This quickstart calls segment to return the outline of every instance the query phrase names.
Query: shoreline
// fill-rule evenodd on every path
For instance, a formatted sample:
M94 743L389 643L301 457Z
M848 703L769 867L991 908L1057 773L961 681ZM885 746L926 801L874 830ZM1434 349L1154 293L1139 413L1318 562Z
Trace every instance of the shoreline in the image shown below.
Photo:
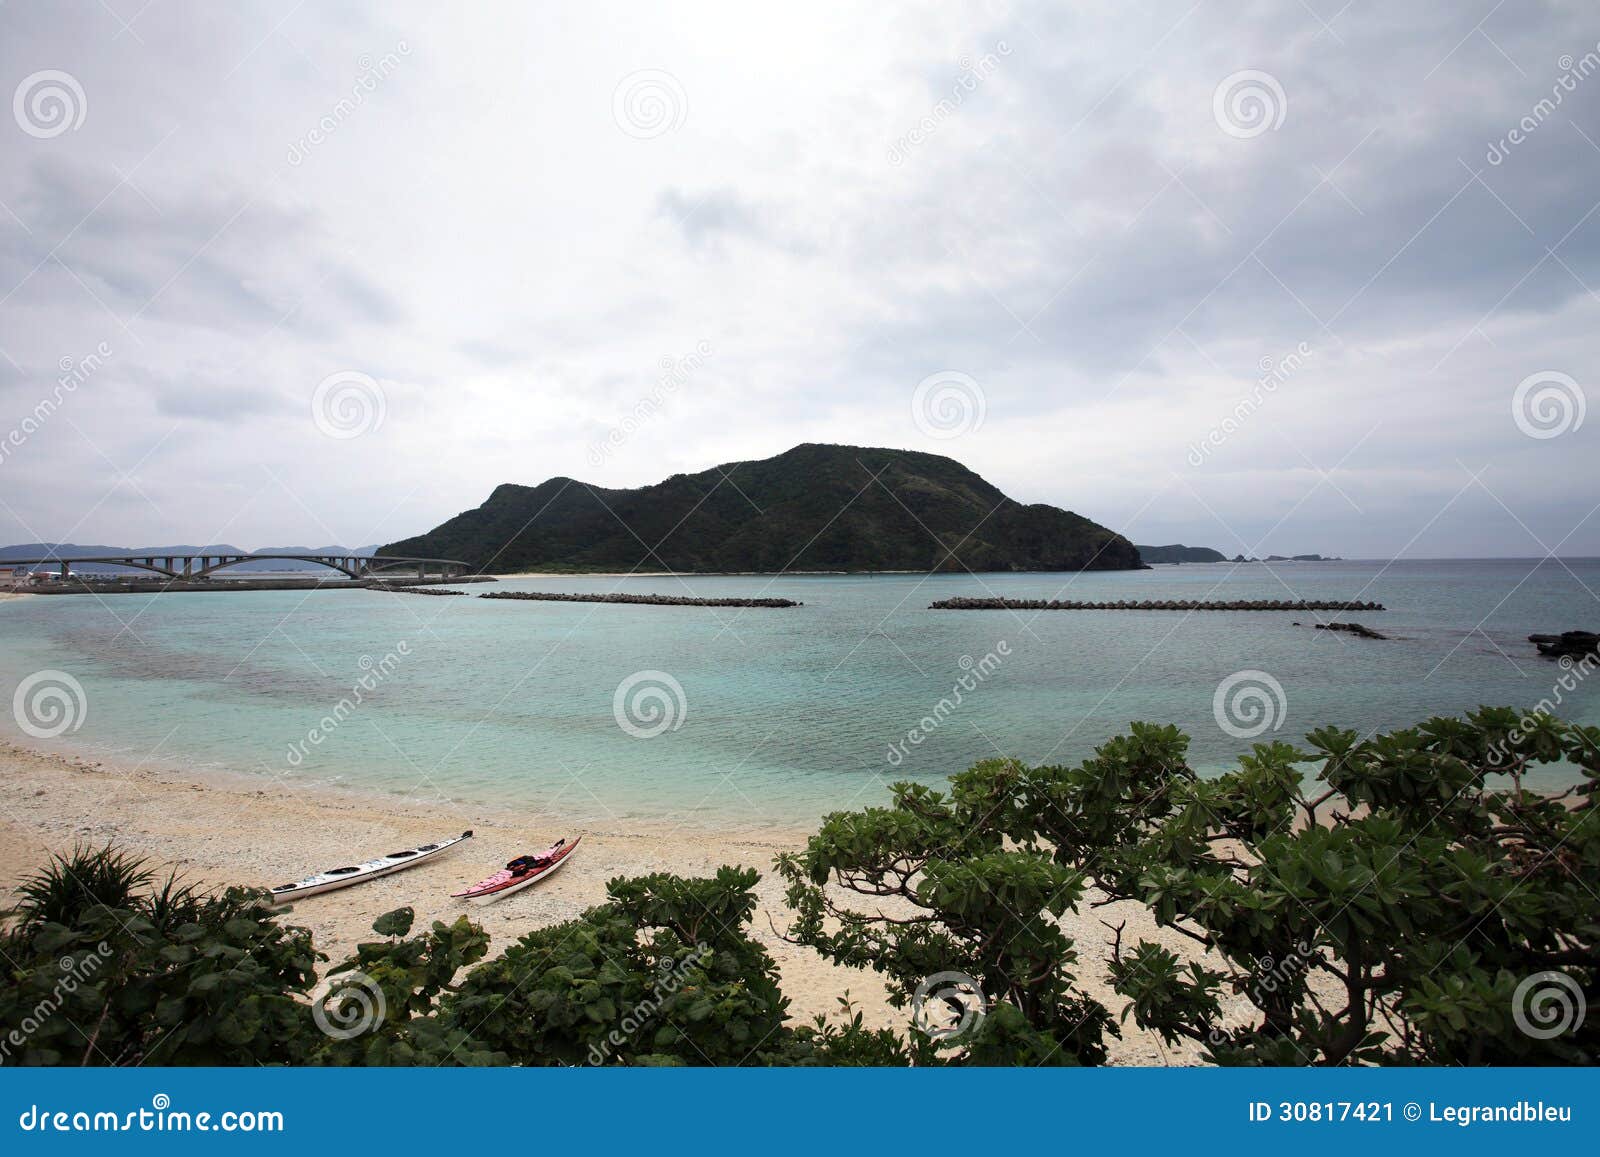
M837 570L792 570L788 571L717 571L713 572L633 571L628 572L582 571L557 572L539 571L492 573L489 577L499 580L513 579L634 578L759 577L773 578L810 577L849 577L879 575L930 575L966 572L938 572L903 570L854 571ZM1080 573L1076 572L1026 572L1031 573ZM981 573L1026 573L1022 572L976 572Z
M801 847L813 829L783 826L724 828L646 820L577 823L552 815L481 805L428 805L343 787L294 787L238 771L113 766L104 760L37 749L0 737L0 771L9 785L0 813L0 908L10 907L19 880L42 865L48 854L111 841L147 859L161 877L169 867L208 888L237 884L270 887L319 871L472 829L475 837L435 861L358 886L304 899L286 911L285 922L308 927L329 968L372 937L371 921L406 904L415 908L419 927L465 914L489 933L493 957L531 929L563 921L604 900L608 879L667 871L687 876L709 875L725 864L756 868L761 875L750 933L776 960L795 1023L838 1014L838 998L848 992L870 1026L907 1031L908 1013L888 1007L885 984L876 973L839 967L777 935L790 918L772 862L777 853ZM1126 1001L1111 991L1106 966L1108 935L1101 920L1128 920L1126 936L1148 938L1191 957L1183 937L1157 926L1145 908L1124 904L1094 910L1087 904L1063 918L1062 928L1079 942L1081 986L1118 1014ZM585 837L572 867L537 887L483 909L450 898L448 892L491 873L521 851L573 834ZM1198 1048L1170 1048L1128 1023L1110 1051L1116 1065L1197 1064Z

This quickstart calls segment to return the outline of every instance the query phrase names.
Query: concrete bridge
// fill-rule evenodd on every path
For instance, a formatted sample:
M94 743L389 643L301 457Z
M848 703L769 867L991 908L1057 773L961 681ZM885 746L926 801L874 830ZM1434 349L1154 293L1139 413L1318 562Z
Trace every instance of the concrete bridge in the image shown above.
M118 566L147 571L176 580L204 579L216 572L248 562L292 560L315 563L341 572L352 579L416 577L423 580L434 575L442 579L463 576L471 569L468 563L450 559L340 555L239 553L235 554L139 555L52 557L38 559L0 560L5 565L19 568L50 567L62 581L71 576L73 566L92 563Z

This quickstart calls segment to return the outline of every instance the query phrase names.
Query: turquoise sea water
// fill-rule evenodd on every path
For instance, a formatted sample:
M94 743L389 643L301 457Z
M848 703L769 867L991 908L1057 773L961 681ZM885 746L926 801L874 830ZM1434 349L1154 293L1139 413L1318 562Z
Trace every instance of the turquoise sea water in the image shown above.
M1273 724L1260 738L1295 738L1325 722L1369 731L1485 704L1529 705L1547 696L1564 671L1525 641L1528 633L1595 628L1600 619L1600 561L1469 560L1159 567L1151 571L1071 575L938 575L517 579L487 589L784 596L805 602L799 609L752 610L519 602L345 591L40 597L0 603L0 704L37 670L63 670L84 688L75 728L47 741L26 737L14 712L0 709L0 731L39 747L87 748L128 764L214 767L273 777L284 787L331 783L429 798L543 808L572 818L647 817L717 824L805 824L829 809L879 802L894 778L938 781L979 759L1002 754L1032 761L1075 762L1135 719L1178 723L1192 736L1192 763L1219 770L1251 744L1220 726L1212 702L1219 683L1240 671L1266 672L1283 692L1251 675L1236 686L1262 687ZM1374 599L1389 609L1349 616L1394 636L1380 643L1310 629L1316 613L960 612L926 610L934 598L989 594L1021 598ZM1563 694L1566 718L1600 724L1600 677ZM617 709L617 687L642 671L631 690ZM1257 719L1226 716L1238 731Z

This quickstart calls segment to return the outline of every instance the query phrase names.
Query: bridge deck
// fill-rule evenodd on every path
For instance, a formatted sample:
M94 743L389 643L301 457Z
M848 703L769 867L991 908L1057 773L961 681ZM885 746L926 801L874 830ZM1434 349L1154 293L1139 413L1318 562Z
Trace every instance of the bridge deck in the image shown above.
M172 554L130 553L125 555L67 556L54 555L35 559L4 559L0 563L15 568L50 567L62 580L72 576L72 566L85 564L108 565L150 572L173 579L188 580L206 579L215 572L253 562L294 561L314 563L342 573L353 579L404 571L415 571L418 578L427 578L432 571L442 577L468 574L471 565L461 560L435 558L317 554L244 553Z

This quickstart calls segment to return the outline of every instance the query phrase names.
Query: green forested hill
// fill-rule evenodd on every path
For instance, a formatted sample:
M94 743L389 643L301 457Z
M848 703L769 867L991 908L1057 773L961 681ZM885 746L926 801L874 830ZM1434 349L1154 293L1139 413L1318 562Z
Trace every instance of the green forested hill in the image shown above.
M1140 544L1137 548L1143 561L1147 563L1205 563L1226 561L1226 556L1212 548L1200 547L1191 547L1179 544L1158 546Z
M1126 538L1076 514L1043 504L1019 505L963 465L941 455L886 449L806 443L770 459L728 464L637 489L605 489L559 476L534 487L502 483L478 509L466 511L425 534L385 546L378 553L463 559L484 571L547 570L813 571L820 570L1047 570L1126 569L1140 566L1138 551Z

